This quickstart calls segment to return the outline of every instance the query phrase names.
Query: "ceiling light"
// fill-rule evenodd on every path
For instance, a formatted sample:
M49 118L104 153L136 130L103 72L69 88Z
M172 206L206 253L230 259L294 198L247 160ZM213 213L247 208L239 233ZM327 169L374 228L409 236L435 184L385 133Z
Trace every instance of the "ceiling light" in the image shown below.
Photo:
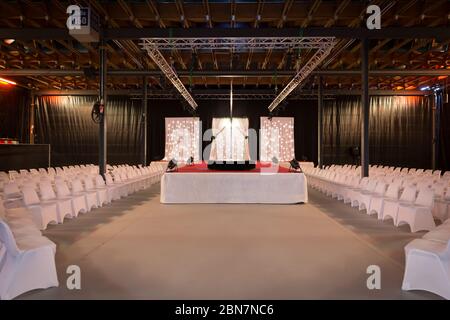
M0 84L7 85L16 85L17 83L13 81L5 79L0 77Z
M10 45L15 42L15 39L5 39L3 40L5 44Z

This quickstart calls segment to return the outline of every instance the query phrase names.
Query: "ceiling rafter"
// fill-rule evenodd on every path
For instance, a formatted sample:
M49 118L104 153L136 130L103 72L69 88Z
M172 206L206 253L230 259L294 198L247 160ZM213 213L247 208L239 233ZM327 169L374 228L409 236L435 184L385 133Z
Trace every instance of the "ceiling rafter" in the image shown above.
M209 2L208 0L204 0L202 1L205 15L205 19L207 22L208 27L211 28L213 27L211 14Z
M364 25L365 5L360 1L327 1L309 0L300 5L294 0L289 10L288 2L256 1L252 4L241 4L236 1L224 3L203 0L196 3L177 0L168 4L157 1L133 1L119 0L112 2L88 0L76 0L69 2L83 6L92 5L107 25L108 70L127 70L156 72L148 77L156 83L160 76L152 61L144 52L136 48L140 33L156 37L175 38L170 35L185 37L190 34L197 38L213 35L219 28L232 38L253 35L257 37L277 36L297 37L296 31L305 23L304 35L330 33L342 39L322 64L322 69L350 71L349 75L323 74L329 88L358 88L361 79L353 72L358 68L359 52L359 40L351 40L350 33L358 39L366 34L371 39L370 66L372 71L394 68L412 72L417 69L417 76L405 73L395 77L389 74L370 73L370 86L391 88L412 87L423 81L435 82L438 77L421 74L424 70L436 68L450 70L448 47L447 37L444 29L448 28L449 2L444 0L411 1L405 0L377 0L369 2L381 6L383 15L381 32L367 33ZM86 79L82 69L88 66L98 67L98 50L96 44L80 44L65 32L66 10L67 1L47 0L3 1L9 8L0 5L0 31L4 38L8 37L8 28L17 42L9 45L3 43L0 47L0 68L46 69L55 71L78 69L81 73L76 76L35 76L50 85L95 88L96 79ZM289 81L289 77L280 75L291 69L289 61L294 61L296 70L303 65L313 52L303 48L298 60L296 50L293 59L286 53L274 48L267 59L268 49L244 48L235 45L224 54L223 50L200 48L177 48L188 69L183 69L176 54L162 51L169 60L175 61L184 84L216 86L228 86L230 82L207 72L213 70L219 73L262 70L257 75L235 77L234 85L239 86L267 88L275 82L266 74L276 69L278 86ZM138 76L127 75L122 77L112 77L109 88L138 88L142 79ZM28 83L32 82L42 89L46 85L23 77L14 79ZM283 27L277 32L274 27L284 19ZM99 2L106 12L94 7ZM313 79L308 79L307 89L314 83ZM158 30L163 25L171 30ZM55 38L42 36L53 33ZM196 76L190 76L192 71L199 72ZM226 25L237 27L223 29ZM141 32L139 27L149 28ZM269 30L260 31L263 26ZM382 39L377 44L374 39ZM266 71L260 69L265 64Z

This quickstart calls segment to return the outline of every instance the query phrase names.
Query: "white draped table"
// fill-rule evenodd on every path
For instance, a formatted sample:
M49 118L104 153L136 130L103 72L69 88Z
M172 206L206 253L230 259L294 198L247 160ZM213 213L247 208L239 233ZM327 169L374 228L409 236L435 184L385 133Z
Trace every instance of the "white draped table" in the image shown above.
M306 176L302 173L291 173L263 174L255 172L167 172L163 176L161 182L161 203L258 203L281 204L306 203L308 200L307 185Z

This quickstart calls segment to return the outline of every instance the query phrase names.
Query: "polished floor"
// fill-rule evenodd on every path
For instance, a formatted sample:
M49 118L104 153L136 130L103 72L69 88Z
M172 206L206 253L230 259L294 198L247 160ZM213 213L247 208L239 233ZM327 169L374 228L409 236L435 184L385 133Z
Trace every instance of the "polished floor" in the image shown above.
M58 245L56 258L60 287L43 290L38 290L22 295L21 299L437 299L435 295L424 292L404 292L400 289L404 268L403 246L423 233L412 234L406 228L396 228L388 222L381 222L324 196L316 191L310 189L310 203L301 205L164 205L159 203L159 184L149 189L60 225L49 227L45 234ZM69 290L66 285L67 269L71 264L81 267L81 290ZM381 290L368 290L367 285L367 268L372 265L379 266L381 271Z

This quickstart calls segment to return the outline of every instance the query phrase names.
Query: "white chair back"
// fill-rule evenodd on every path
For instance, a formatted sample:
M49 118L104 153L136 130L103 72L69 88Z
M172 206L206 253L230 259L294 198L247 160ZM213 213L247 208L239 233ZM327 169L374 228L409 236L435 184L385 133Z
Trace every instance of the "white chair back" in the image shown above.
M113 185L114 183L114 182L111 175L107 173L106 175L105 173L106 185Z
M64 181L57 181L59 182L55 182L56 193L59 198L62 198L70 196L70 191L67 185Z
M9 226L4 220L0 219L0 242L4 244L7 252L12 255L16 256L20 254L20 250L18 247L13 234Z
M97 187L101 187L105 186L105 181L104 181L102 176L101 175L97 175L95 179L96 188Z
M369 179L368 183L367 184L364 189L367 191L372 192L375 190L377 183L377 181L373 179Z
M3 191L5 198L9 198L7 197L9 196L20 193L20 190L17 183L13 181L10 182L3 185Z
M40 200L34 188L28 186L24 186L22 190L23 198L25 205L29 205L38 204L40 203Z
M378 184L377 184L375 189L374 192L379 195L384 195L386 191L386 183L382 182L378 182Z
M40 183L40 189L41 199L44 200L48 200L55 199L56 197L56 195L50 182L46 181L44 181Z
M433 206L434 194L433 190L428 188L425 188L420 190L416 200L415 203L415 204L419 206L423 206L431 208Z
M75 193L83 192L84 191L83 186L80 180L78 179L76 179L72 181L72 191Z
M385 196L390 198L397 199L398 199L400 186L399 185L394 183L395 184L390 184L386 192Z
M405 188L400 198L401 202L402 201L412 202L416 200L416 198L417 188L414 186L410 186Z
M84 182L85 190L90 190L94 189L93 181L92 178L87 176L87 177L84 178Z

